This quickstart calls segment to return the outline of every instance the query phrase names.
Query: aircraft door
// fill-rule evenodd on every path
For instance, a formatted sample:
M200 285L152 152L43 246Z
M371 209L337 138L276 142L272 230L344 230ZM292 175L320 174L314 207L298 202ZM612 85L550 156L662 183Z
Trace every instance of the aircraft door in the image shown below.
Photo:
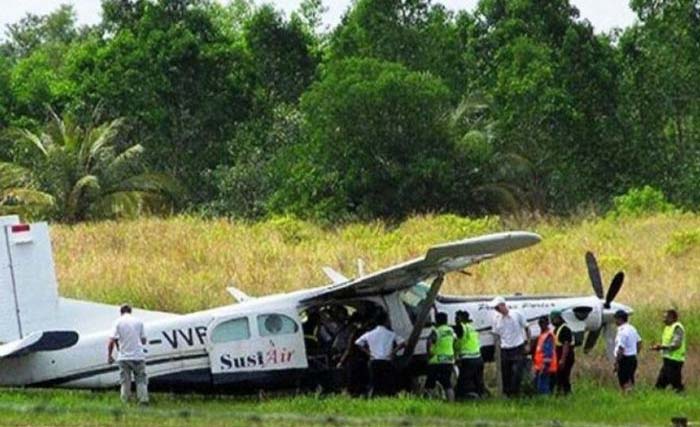
M209 342L208 347L211 370L215 383L228 382L237 374L299 369L308 367L304 343L304 339L299 317L295 310L271 310L253 314L233 316L214 319L208 329Z

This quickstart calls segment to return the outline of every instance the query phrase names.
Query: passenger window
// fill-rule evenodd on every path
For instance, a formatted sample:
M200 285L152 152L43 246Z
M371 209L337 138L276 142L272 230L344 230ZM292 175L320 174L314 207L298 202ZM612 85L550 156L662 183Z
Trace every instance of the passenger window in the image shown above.
M295 334L298 330L298 325L293 319L285 315L277 314L265 314L257 317L259 333L260 337L289 334Z
M244 317L226 321L216 326L213 331L211 337L211 341L214 343L223 343L242 340L250 338L250 331L248 318Z

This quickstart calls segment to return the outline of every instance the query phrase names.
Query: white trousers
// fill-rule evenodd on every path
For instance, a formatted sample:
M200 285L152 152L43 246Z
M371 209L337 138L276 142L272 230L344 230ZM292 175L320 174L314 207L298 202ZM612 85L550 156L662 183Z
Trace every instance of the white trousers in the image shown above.
M148 403L148 381L146 373L146 366L145 361L123 360L118 362L120 370L121 400L126 403L128 402L131 396L131 392L132 376L136 384L137 399L139 403Z

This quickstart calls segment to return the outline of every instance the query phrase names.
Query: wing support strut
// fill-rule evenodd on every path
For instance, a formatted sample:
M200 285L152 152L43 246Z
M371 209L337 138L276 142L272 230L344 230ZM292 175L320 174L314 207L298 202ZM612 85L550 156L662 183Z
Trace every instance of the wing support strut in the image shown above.
M433 307L433 306L444 280L444 274L440 273L433 281L429 291L414 324L413 329L408 339L401 362L401 365L405 366L410 361L429 315L430 311Z

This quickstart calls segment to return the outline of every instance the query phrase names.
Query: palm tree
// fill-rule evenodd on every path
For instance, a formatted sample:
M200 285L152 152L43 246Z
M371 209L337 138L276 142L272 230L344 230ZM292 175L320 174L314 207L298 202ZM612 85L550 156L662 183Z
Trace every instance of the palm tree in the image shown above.
M0 162L0 215L18 214L24 218L32 218L48 211L54 206L54 198L49 194L36 189L36 184L32 178L30 170L16 164L5 162Z
M89 219L132 217L145 212L164 212L172 209L177 196L182 192L176 181L167 175L147 172L143 160L144 148L138 144L118 151L116 142L123 120L119 119L83 129L70 115L62 118L50 110L51 120L42 132L37 134L25 129L16 132L20 140L39 156L33 167L33 171L46 191L55 198L55 214L59 220L74 222Z

